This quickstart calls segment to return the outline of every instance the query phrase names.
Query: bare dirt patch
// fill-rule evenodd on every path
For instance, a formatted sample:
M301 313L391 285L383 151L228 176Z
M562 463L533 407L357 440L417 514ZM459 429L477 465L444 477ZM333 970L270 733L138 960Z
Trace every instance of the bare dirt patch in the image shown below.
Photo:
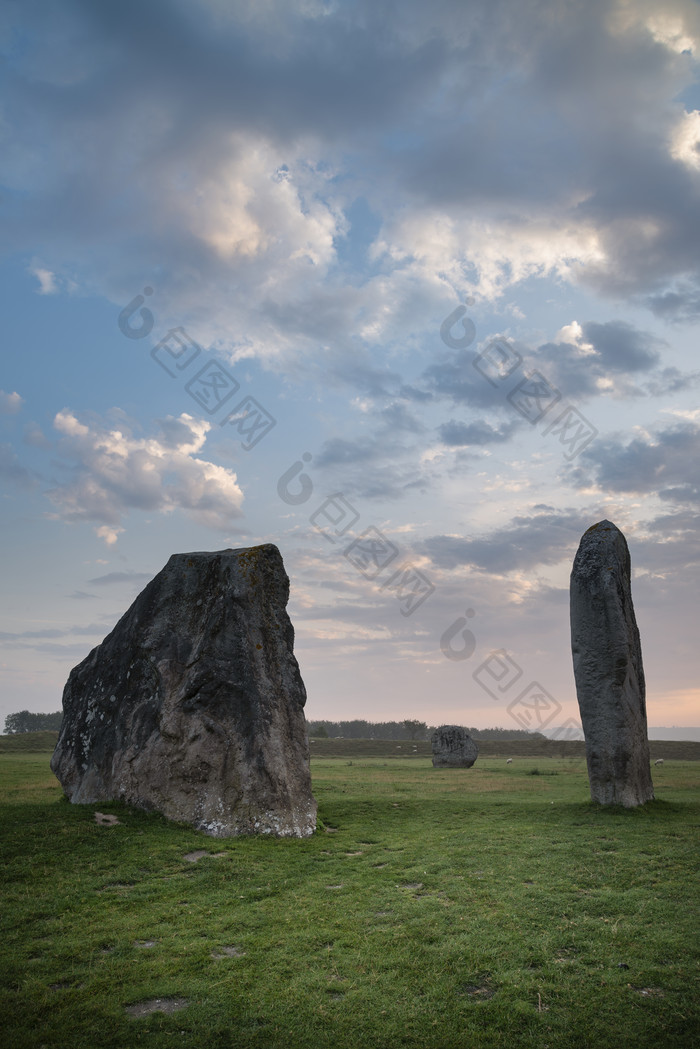
M106 827L111 826L120 825L120 821L115 815L105 814L95 811L94 815L97 825Z
M656 997L661 998L665 997L665 993L662 988L646 987L645 988L633 987L635 991L645 997Z
M171 998L157 998L136 1003L130 1006L125 1007L126 1013L132 1017L139 1018L157 1012L162 1012L166 1014L171 1014L187 1007L188 1003L187 999L176 997Z
M487 985L466 985L461 989L462 993L475 1000L487 1000L493 997L495 990Z
M239 958L245 956L246 952L239 947L234 945L222 947L219 951L211 951L211 957L216 960L221 960L225 958Z
M195 850L186 854L185 854L183 858L190 863L194 863L205 857L214 858L221 858L226 856L227 852L221 852L214 855L206 850Z

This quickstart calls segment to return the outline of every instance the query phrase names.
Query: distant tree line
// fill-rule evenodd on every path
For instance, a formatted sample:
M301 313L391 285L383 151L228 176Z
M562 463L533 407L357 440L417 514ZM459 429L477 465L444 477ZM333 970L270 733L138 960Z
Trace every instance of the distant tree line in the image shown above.
M62 718L62 712L50 713L33 713L25 710L6 716L4 730L5 734L13 734L46 730L60 730Z
M309 723L309 735L314 738L342 737L348 739L360 738L365 739L409 740L429 740L436 726L430 726L420 720L406 719L401 721L371 722L360 718L348 721L314 721ZM499 727L480 729L465 726L469 734L476 740L498 740L544 738L543 734L514 728L503 728Z
M405 719L401 721L371 722L363 719L332 721L324 720L309 723L309 735L315 738L341 737L349 739L428 740L436 727L416 719ZM60 730L63 712L47 713L33 713L25 710L6 716L4 734L13 734L46 730ZM497 727L482 729L465 726L469 734L476 740L501 740L531 738L546 738L540 733L531 733L522 729Z

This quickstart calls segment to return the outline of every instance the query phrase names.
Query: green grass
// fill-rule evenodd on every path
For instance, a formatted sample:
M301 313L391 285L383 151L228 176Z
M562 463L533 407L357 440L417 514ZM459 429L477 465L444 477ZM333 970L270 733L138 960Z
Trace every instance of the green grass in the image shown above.
M324 829L308 840L215 839L120 805L72 806L63 800L45 755L18 752L0 755L3 926L0 1005L5 1044L16 1049L94 1049L148 1046L373 1049L413 1046L423 1049L689 1047L698 1043L697 861L700 767L695 762L668 762L653 771L658 801L632 811L591 806L583 759L483 758L470 770L434 770L427 758L362 759L314 758L311 771ZM154 998L185 999L182 1011L132 1018L125 1007ZM119 816L120 826L97 826L94 810ZM194 849L215 853L192 864L183 857Z
M312 756L316 758L334 757L363 758L373 757L378 758L431 757L432 749L429 741L408 741L349 739L339 737L330 739L312 738ZM511 757L582 758L586 755L584 741L562 741L543 739L519 739L515 740L483 740L478 742L480 758L498 756ZM11 735L0 735L0 754L24 751L52 753L59 734L54 731L41 731ZM650 759L654 761L659 758L681 761L700 761L700 742L686 741L650 741Z
M8 735L0 735L0 754L22 752L53 752L58 738L58 732L49 730L34 732L20 733Z

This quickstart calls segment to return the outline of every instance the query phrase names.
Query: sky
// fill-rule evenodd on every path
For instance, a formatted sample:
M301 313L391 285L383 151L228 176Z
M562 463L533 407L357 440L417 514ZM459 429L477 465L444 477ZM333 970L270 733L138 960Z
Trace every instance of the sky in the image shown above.
M524 728L571 736L579 723L570 647L569 575L580 537L590 525L607 518L625 532L633 564L632 589L644 656L649 725L700 726L697 629L700 582L700 250L700 5L694 0L469 0L325 2L321 0L8 1L0 8L0 286L3 302L0 440L3 545L0 713L58 710L67 674L106 634L172 553L276 543L290 575L296 653L308 693L307 718L425 721Z

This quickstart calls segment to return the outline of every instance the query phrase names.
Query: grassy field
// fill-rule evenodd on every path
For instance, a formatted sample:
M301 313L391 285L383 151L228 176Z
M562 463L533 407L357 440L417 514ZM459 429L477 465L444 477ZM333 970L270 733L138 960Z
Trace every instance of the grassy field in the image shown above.
M312 743L312 757L345 757L350 759L372 757L430 757L433 752L429 741L404 741L333 738L329 739L313 738ZM479 751L481 758L494 756L511 757L583 758L586 754L584 741L531 740L479 741ZM52 731L44 731L5 736L0 736L0 754L20 751L33 752L53 752L59 733ZM700 760L700 743L687 741L650 741L650 757L652 761L659 758L685 761Z
M657 801L632 812L591 806L583 758L519 758L512 763L482 755L471 770L434 770L426 757L312 758L312 775L323 828L311 840L215 839L120 805L70 806L48 768L48 753L18 752L0 754L3 909L0 1010L3 1044L14 1049L125 1049L140 1044L158 1047L351 1049L536 1047L540 1049L619 1049L626 1046L680 1048L698 1045L700 955L697 938L697 877L700 765L672 760L653 770ZM98 825L94 811L118 817L116 825Z
M331 739L312 739L311 751L313 757L345 757L350 759L372 757L430 757L433 752L429 741L408 742L404 741L347 739L335 738ZM585 759L585 743L581 741L534 740L490 740L478 741L480 760L490 757L528 757ZM659 758L686 761L700 760L700 743L688 741L649 741L651 762Z

